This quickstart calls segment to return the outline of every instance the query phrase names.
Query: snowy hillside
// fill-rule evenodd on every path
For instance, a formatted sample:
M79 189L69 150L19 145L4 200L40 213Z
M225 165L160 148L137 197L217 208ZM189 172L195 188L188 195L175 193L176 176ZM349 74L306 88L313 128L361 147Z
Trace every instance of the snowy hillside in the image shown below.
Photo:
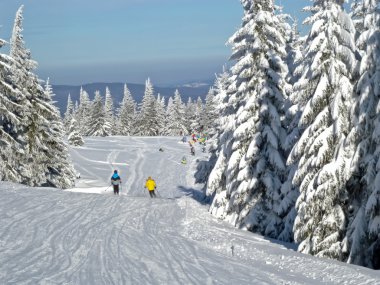
M196 201L202 185L195 185L193 177L198 159L205 155L197 147L195 157L190 157L188 145L178 142L178 138L132 137L110 137L106 138L87 138L84 146L71 149L71 155L76 169L82 176L77 181L76 188L65 191L45 188L33 188L4 182L0 183L0 284L152 284L380 284L380 272L325 259L321 259L295 252L290 245L282 244L248 232L241 231L221 221L217 220L207 212L208 206ZM109 179L114 169L119 170L123 183L120 196L114 196L110 189L106 190L109 184ZM151 176L156 180L160 199L149 199L143 187L146 177ZM180 163L183 154L188 160L186 166ZM165 151L159 152L161 146Z

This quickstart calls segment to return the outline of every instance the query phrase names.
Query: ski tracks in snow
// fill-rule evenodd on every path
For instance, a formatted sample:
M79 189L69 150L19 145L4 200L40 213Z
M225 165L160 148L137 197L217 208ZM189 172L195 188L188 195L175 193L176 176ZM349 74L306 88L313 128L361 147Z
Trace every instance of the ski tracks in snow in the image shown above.
M130 144L123 151L127 152L132 150L136 156L132 162L131 160L128 164L134 166L129 168L126 174L126 182L124 182L124 186L126 190L124 195L141 196L145 196L143 193L143 184L144 179L143 174L143 166L145 162L144 154L147 150L147 144L139 140L131 138Z
M197 157L188 158L188 164L181 167L171 162L181 159L186 149L174 139L150 138L115 138L115 143L109 150L110 141L90 139L93 152L85 148L74 150L76 166L88 171L86 178L95 181L108 181L110 175L108 162L116 162L125 176L124 183L127 194L119 196L76 193L51 189L28 188L0 183L0 284L35 285L68 284L72 285L125 284L274 284L377 284L380 279L379 274L370 270L296 253L257 235L241 231L215 219L207 213L207 207L186 196L175 199L150 199L141 195L146 176L150 175L157 180L160 193L166 198L181 194L177 187L184 186L191 190L195 188L193 176ZM157 152L160 145L164 146L164 152ZM235 253L230 250L233 244ZM121 168L128 163L129 167ZM122 164L121 159L127 163Z
M4 244L0 250L0 262L2 266L0 270L1 284L44 284L76 284L80 285L95 284L229 284L230 278L214 276L215 271L224 270L225 262L212 262L209 255L213 253L199 247L194 242L179 234L184 215L176 200L142 198L138 199L125 196L82 194L53 190L25 189L16 194L2 193L0 216L4 217L6 208L13 219L6 219L0 226L0 237ZM12 208L18 209L23 206L24 211L16 213L10 212ZM246 273L240 272L239 277L245 279ZM213 259L219 260L222 256L214 255Z

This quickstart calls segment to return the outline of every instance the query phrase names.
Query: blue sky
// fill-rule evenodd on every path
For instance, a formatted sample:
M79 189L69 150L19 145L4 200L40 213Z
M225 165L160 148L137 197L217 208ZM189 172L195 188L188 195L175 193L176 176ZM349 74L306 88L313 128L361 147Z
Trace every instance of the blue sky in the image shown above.
M119 82L142 83L149 76L154 84L167 85L206 80L214 78L214 74L221 71L231 53L230 47L225 45L228 38L240 27L243 11L239 0L60 0L0 0L0 38L9 40L16 11L20 5L24 3L24 37L27 47L31 50L33 59L39 63L37 74L43 79L50 76L52 84L81 84L95 82ZM286 5L285 11L299 18L304 17L299 11L310 2L307 0L281 0Z

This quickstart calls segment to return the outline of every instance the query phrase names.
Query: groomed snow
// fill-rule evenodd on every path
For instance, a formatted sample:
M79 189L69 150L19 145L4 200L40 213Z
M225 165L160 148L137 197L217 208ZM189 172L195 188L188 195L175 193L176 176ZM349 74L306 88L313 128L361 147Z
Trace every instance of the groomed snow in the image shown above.
M81 284L298 284L380 284L379 272L326 259L322 259L295 252L292 247L248 232L242 231L216 219L207 212L208 206L196 201L202 185L195 185L193 177L198 159L205 158L197 145L195 158L189 155L189 146L179 142L179 138L162 138L109 137L105 138L87 138L83 147L72 148L71 153L76 169L82 176L77 181L76 188L65 191L47 188L33 188L0 181L0 284ZM121 195L115 197L107 187L114 168L119 170L123 183ZM152 176L157 182L160 199L150 199L143 187L147 176ZM180 162L184 154L189 162L184 166ZM161 146L165 152L157 151Z

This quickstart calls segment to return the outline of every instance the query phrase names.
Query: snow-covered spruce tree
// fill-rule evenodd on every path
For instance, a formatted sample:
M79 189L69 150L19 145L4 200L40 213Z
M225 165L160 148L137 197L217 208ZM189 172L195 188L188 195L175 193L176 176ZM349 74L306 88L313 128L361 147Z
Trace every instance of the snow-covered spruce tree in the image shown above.
M69 128L70 128L71 121L74 115L74 105L72 99L71 101L71 96L69 93L68 97L66 111L64 114L63 124L64 124L65 131L68 135L69 132Z
M202 130L203 133L207 133L207 135L213 135L215 132L215 122L219 114L217 113L215 103L215 89L211 88L206 96L204 108L201 118Z
M156 104L156 121L158 128L158 135L167 135L166 130L166 121L165 102L165 98L158 94Z
M12 58L11 65L10 75L12 84L18 87L26 87L33 82L28 81L27 72L33 70L36 66L36 62L31 59L30 50L26 49L25 44L22 33L23 29L23 4L16 13L12 34L10 42L10 57ZM22 103L26 103L26 94L22 97L25 101Z
M304 70L310 63L307 58L305 61L302 54L304 43L304 39L300 38L299 34L297 21L294 21L288 39L286 48L287 56L286 60L288 68L288 73L287 82L290 83L288 93L289 94L285 109L287 110L285 119L288 132L284 147L286 151L290 151L293 147L295 143L299 138L302 132L298 125L302 111L306 104L306 100L302 100L302 97L298 96L304 89L302 84L296 84L300 79Z
M173 97L169 97L168 102L165 109L165 126L163 131L166 135L170 135L170 130L169 128L170 124L169 119L170 121L170 115L173 111Z
M74 104L73 116L74 115L75 117L79 109L79 104L77 100L76 100Z
M25 123L23 127L24 147L24 154L22 158L18 163L20 164L19 173L22 183L34 186L39 186L46 183L46 173L44 164L47 160L46 152L49 150L46 145L46 141L49 135L49 127L47 118L52 110L51 106L47 103L48 99L45 94L43 89L40 85L37 77L33 72L37 64L31 58L30 51L26 49L22 34L23 10L23 5L17 11L11 38L10 56L13 58L10 71L12 83L24 95L19 97L22 101L24 111L23 118Z
M376 98L376 117L372 135L372 145L371 150L375 144L374 156L370 163L365 177L369 186L370 195L366 204L366 214L369 218L368 226L370 246L367 252L365 264L375 269L380 269L380 180L380 167L379 163L380 159L380 80L380 5L378 0L364 0L364 6L366 10L365 25L367 36L367 42L366 55L362 60L363 67L359 70L367 70L367 74L364 72L357 86L361 89L362 94L370 94ZM375 174L377 176L371 176Z
M46 186L50 186L60 188L68 188L74 186L75 176L75 172L72 164L69 158L68 150L63 138L65 132L59 111L53 104L52 98L54 95L48 78L45 85L45 89L46 103L50 109L45 118L49 122L48 135L46 138L46 145L47 149L45 151L46 159L45 164L47 181L46 182Z
M343 9L343 0L320 0L314 2L313 6L306 9L311 11L312 15L304 21L308 24L312 24L311 30L307 39L304 56L305 59L303 73L296 85L299 105L305 105L299 123L299 127L305 130L294 147L288 159L288 163L298 165L293 180L293 188L299 188L300 195L296 203L297 215L294 227L294 235L295 241L300 243L298 250L305 253L334 258L342 260L342 241L344 237L347 219L343 206L347 195L345 187L346 177L345 170L347 165L344 151L337 151L344 142L349 130L349 113L348 109L352 102L352 89L351 78L355 63L354 48L354 28L351 20Z
M154 96L154 90L149 78L145 82L145 91L144 96L140 105L140 113L138 117L137 127L136 131L138 135L147 136L156 136L159 132L155 117L156 115L156 100Z
M186 120L185 121L187 132L187 134L191 133L192 129L191 126L194 121L195 121L196 114L195 102L194 104L191 97L189 97L185 107L185 116Z
M195 103L195 117L191 124L191 131L194 132L199 132L201 129L202 124L201 121L203 110L203 103L201 98L199 97L198 97L196 102Z
M90 112L91 106L91 101L89 97L89 95L86 90L84 90L81 86L80 93L79 101L79 105L76 109L75 116L76 121L79 123L79 127L81 134L85 136L90 135L89 126L90 117L91 111Z
M212 135L208 137L209 150L211 154L209 161L213 167L215 163L213 160L216 160L221 149L222 144L220 140L225 129L226 123L226 118L230 115L231 111L228 107L229 96L227 92L230 84L230 80L231 76L224 66L222 74L216 74L216 79L213 87L215 95L213 99L214 107L214 112L216 115L214 123L215 131Z
M117 132L116 127L114 115L113 101L111 93L107 85L106 89L105 98L105 108L104 106L105 116L104 129L107 137L108 136L109 136L116 133Z
M225 218L227 214L227 210L230 196L227 198L227 183L231 183L228 179L230 172L228 165L231 157L233 144L233 135L236 128L236 123L235 118L238 105L236 83L236 75L228 74L224 74L221 78L222 82L220 87L217 87L217 97L219 102L216 109L220 111L220 116L217 123L217 133L210 139L209 144L211 144L209 150L211 153L209 161L210 166L212 169L207 181L206 195L212 199L212 204L209 211L218 218ZM226 75L228 77L223 79Z
M298 197L299 193L297 190L290 187L291 183L296 167L293 165L287 167L286 172L287 180L281 185L280 203L275 211L282 221L279 234L277 238L289 242L293 241L293 226L296 215L295 206L295 202ZM282 7L278 8L280 24L283 30L286 41L286 52L287 56L285 60L288 68L288 73L286 79L288 83L293 84L297 81L300 75L296 69L300 64L302 57L301 47L303 46L303 40L299 37L299 33L297 27L297 21L292 19L288 14L282 14ZM297 125L300 115L299 106L293 91L292 85L286 85L286 93L290 94L285 103L286 114L283 120L283 124L287 130L287 135L284 142L282 142L282 148L285 152L287 157L295 142L299 137L299 132ZM288 22L293 22L292 27Z
M120 105L118 112L117 134L125 136L133 135L134 133L134 128L136 116L136 104L129 89L128 90L127 84L124 84L124 94L123 99Z
M168 109L167 112L167 123L168 135L177 136L178 136L182 133L186 133L187 130L185 120L186 120L185 115L185 107L182 101L181 96L178 90L179 89L176 89L172 103Z
M95 96L90 108L89 121L87 129L87 134L90 136L107 136L109 135L110 125L106 126L106 118L105 109L102 96L100 95L100 91L97 90L95 93Z
M75 118L72 118L71 122L70 123L68 139L69 144L75 146L81 146L85 143L84 142L83 138L80 133L79 126Z
M209 181L209 188L206 184L206 196L210 196L220 189L220 187L214 188L215 185L221 186L217 183L221 181L220 177L223 173L226 167L223 150L224 140L222 141L224 137L224 131L226 127L226 121L228 114L227 112L228 100L227 90L229 83L230 74L223 68L223 73L217 75L213 88L215 95L213 98L213 102L215 106L214 112L219 115L214 118L214 132L208 134L207 144L207 148L210 155L207 164L201 167L198 167L196 175L198 181L206 182ZM212 179L209 179L211 171L213 172ZM218 159L219 166L215 167ZM219 180L215 183L210 182L215 180ZM217 158L223 156L222 160Z
M298 24L297 20L294 20L287 42L286 52L288 56L287 56L286 60L288 67L288 76L287 80L291 85L298 81L301 71L296 68L300 65L302 60L302 56L303 48L304 43L303 38L300 37L298 29Z
M51 97L52 93L49 84L46 92L40 84L37 77L33 72L37 63L31 59L30 52L26 49L22 36L22 16L23 6L17 12L11 40L10 56L12 57L12 69L10 72L12 76L12 82L24 95L26 99L26 103L23 107L27 110L25 113L24 139L25 151L23 159L20 163L19 173L22 178L23 183L33 186L51 186L63 188L71 186L73 181L73 170L71 165L67 158L68 156L67 150L63 142L63 129L61 119L58 111L54 106Z
M286 111L284 121L287 131L287 135L283 147L287 155L289 153L300 136L303 130L304 129L297 127L304 107L303 101L299 101L298 92L294 85L299 79L302 74L303 66L299 66L302 62L302 53L301 49L303 45L302 39L300 39L297 28L297 22L294 21L291 29L288 33L286 48L287 56L286 60L288 68L287 82L291 84L287 92L289 95L285 104L285 109ZM292 182L295 172L298 167L298 163L294 163L287 166L286 172L287 178L281 187L280 204L276 213L282 218L283 228L277 239L289 242L293 242L293 227L296 216L295 203L299 195L298 187L292 187ZM286 22L284 23L285 29L289 29Z
M346 237L345 252L348 256L347 262L380 269L380 260L379 256L380 246L380 188L379 184L380 178L379 169L380 147L380 99L380 19L379 0L365 0L361 2L356 1L353 10L355 25L359 30L356 43L362 56L358 69L360 77L355 87L355 103L352 108L353 126L348 137L351 146L355 147L352 156L350 178L347 189L348 193L348 211L349 217L348 228Z
M226 197L228 203L225 209L226 213L226 219L237 226L272 237L277 237L281 229L281 220L277 215L276 210L280 195L280 188L285 176L285 155L282 145L286 132L282 125L281 119L284 114L284 108L287 68L283 61L286 55L284 31L278 18L274 11L273 1L263 0L255 1L242 1L245 12L242 28L237 31L229 40L233 50L232 58L238 62L231 68L236 88L237 112L235 117L236 123L236 129L233 134L231 154L228 159L226 181Z
M216 106L215 95L216 97L216 90L212 86L206 96L206 97L202 115L201 118L201 126L199 130L200 135L208 138L210 137L214 137L217 131L216 130L217 120L221 113L217 113ZM213 160L205 160L200 162L197 166L197 171L195 177L197 183L206 183L209 175L213 168L216 160L215 156L213 156ZM209 140L207 145L210 145ZM204 147L207 149L206 144Z
M20 91L16 90L9 82L8 74L10 74L10 63L12 60L9 56L0 53L0 134L0 180L17 182L21 182L19 174L18 175L19 162L23 154L21 133L23 122L24 110L22 106L17 103L18 99L23 96ZM0 39L0 48L5 44L4 40ZM16 100L11 98L19 98Z

